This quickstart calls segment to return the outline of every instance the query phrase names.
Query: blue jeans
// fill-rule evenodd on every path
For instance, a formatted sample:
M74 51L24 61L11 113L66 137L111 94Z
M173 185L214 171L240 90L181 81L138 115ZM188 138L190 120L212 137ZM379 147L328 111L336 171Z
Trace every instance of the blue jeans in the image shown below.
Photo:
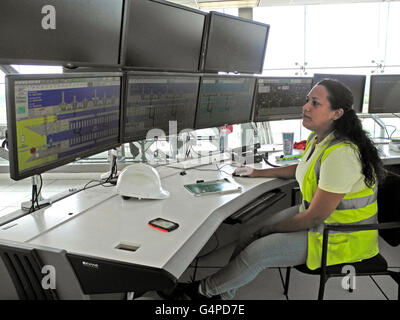
M234 251L228 265L221 269L216 273L202 280L202 290L208 297L220 294L222 299L227 300L233 298L238 288L250 282L263 270L270 267L284 267L297 265L305 263L307 255L307 230L287 233L269 233L268 226L287 219L298 213L298 205L281 211L266 221L262 228L258 231L248 236L242 237Z

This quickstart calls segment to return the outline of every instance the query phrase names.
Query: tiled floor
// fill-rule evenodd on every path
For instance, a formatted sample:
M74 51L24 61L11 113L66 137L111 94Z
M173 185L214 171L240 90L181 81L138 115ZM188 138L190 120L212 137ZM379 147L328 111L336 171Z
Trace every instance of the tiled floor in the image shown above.
M292 268L289 293L287 297L283 295L283 279L287 270L283 268L275 268L262 271L255 280L239 289L235 299L248 300L288 300L311 300L316 299L318 290L319 280L318 276L305 275ZM390 277L382 276L375 276L371 277L356 277L356 288L352 294L343 289L341 285L342 278L333 278L328 281L325 292L325 299L330 300L383 300L388 299L397 300L397 286ZM28 201L31 196L31 178L16 182L10 179L8 174L0 174L0 218L20 208L21 201ZM44 197L50 197L69 188L83 187L90 179L98 179L98 174L89 173L84 175L70 174L44 174L42 193ZM195 279L201 279L213 273L226 264L233 249L233 244L213 251L210 255L200 259ZM380 238L380 250L387 260L389 265L396 271L400 271L400 246L396 248L391 247ZM179 281L186 282L190 280L194 271L194 267L189 267ZM160 299L156 292L149 292L141 299Z

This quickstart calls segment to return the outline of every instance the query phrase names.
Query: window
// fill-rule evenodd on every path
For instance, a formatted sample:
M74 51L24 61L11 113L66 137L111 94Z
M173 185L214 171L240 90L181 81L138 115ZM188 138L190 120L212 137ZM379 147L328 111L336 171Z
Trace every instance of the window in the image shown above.
M306 6L305 51L305 60L307 63L307 67L329 67L364 66L370 66L372 60L379 60L383 58L384 44L384 38L381 37L381 31L385 24L381 16L386 13L387 4L373 3L361 4L320 5L310 6Z
M269 36L265 58L264 69L292 68L296 68L296 63L301 66L304 61L304 6L288 6L286 7L258 7L253 9L253 20L265 23L270 25Z
M400 44L399 40L400 34L400 3L396 2L388 3L388 15L387 20L388 18L387 38L385 62L386 65L400 65Z
M6 110L5 91L5 75L1 70L0 72L0 125L5 125L6 123Z

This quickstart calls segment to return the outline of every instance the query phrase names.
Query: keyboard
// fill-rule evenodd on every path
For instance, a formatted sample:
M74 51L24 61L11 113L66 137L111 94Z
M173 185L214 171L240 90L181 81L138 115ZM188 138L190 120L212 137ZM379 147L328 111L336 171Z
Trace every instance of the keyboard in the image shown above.
M231 216L227 218L224 222L230 224L240 223L244 223L265 211L269 207L281 199L285 197L285 193L279 189L274 189L276 190L269 191L263 194L231 215Z

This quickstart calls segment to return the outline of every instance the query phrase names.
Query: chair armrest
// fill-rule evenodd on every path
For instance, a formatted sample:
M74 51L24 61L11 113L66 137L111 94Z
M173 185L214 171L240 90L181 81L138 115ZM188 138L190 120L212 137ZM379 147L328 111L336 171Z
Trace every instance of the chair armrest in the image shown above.
M400 228L400 221L396 222L390 222L373 224L357 225L329 225L329 224L325 226L324 233L325 235L325 230L327 230L327 232L332 231L359 231L370 230L387 229L391 229Z
M291 206L297 205L296 204L296 196L297 192L300 192L300 187L298 186L294 187L293 187L291 191Z

